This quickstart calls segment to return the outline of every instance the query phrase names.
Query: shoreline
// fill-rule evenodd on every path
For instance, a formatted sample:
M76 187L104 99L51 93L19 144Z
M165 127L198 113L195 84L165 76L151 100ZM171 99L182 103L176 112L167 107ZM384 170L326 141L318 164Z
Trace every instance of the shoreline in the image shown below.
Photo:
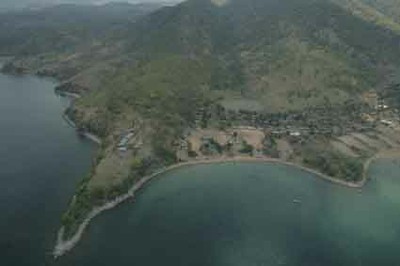
M64 111L62 117L68 124L70 126L76 130L80 135L89 140L100 146L102 142L101 138L96 135L89 132L90 131L85 131L79 132L75 123ZM78 93L74 93L66 91L60 90L56 90L55 88L54 92L57 96L68 98L70 101L70 106L66 108L66 110L71 106L74 100L82 98L80 97L82 96ZM13 73L9 73L4 71L3 67L6 62L13 57L0 57L0 73L2 74L9 75L13 75ZM55 80L59 83L61 84L61 80L60 80L53 76L49 75L39 75L36 73L22 73L22 75L31 75L36 76L40 78L50 78Z
M102 145L102 141L100 137L87 131L79 131L74 121L70 119L70 118L67 114L63 113L62 117L70 127L72 127L76 131L79 136L83 137L91 141L100 146Z
M76 233L69 240L63 240L64 227L63 227L58 231L56 244L52 253L54 259L57 259L73 249L80 241L86 229L94 218L106 211L112 209L122 203L131 198L134 198L136 192L143 188L147 183L155 178L174 170L197 165L213 164L230 163L228 162L237 163L255 162L262 163L279 164L297 168L298 169L304 171L333 184L355 189L364 187L368 180L368 171L371 163L378 159L400 157L400 151L394 151L393 153L385 152L381 152L370 158L365 161L363 171L362 180L355 182L350 182L333 178L316 170L294 163L284 161L277 159L265 157L246 157L242 156L234 157L227 157L207 159L208 158L178 163L164 168L151 175L142 178L130 188L128 192L118 197L112 201L108 202L101 206L95 208L89 213L84 221L80 225Z
M100 146L102 145L102 140L97 136L87 131L83 131L85 132L78 132L78 134L87 139L90 140L96 144Z
M67 97L73 99L80 99L81 97L81 95L77 93L73 93L65 91L55 90L56 91L54 92L62 97Z

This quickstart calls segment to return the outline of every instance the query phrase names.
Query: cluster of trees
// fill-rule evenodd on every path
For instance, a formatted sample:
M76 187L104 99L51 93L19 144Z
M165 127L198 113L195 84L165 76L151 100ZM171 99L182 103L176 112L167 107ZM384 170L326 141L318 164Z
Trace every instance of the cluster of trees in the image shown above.
M243 141L242 144L242 148L238 151L241 153L246 154L253 155L254 149L254 147L246 142L247 141Z
M95 199L88 190L87 185L91 177L87 177L81 181L75 194L71 202L67 211L63 215L61 219L62 224L64 228L64 238L67 239L73 235L77 230L81 222L85 219L86 215L90 212L94 205L93 199Z
M218 154L222 154L224 150L224 146L220 145L215 139L211 138L203 142L202 147L201 145L200 150L203 154L208 155L212 155L216 153Z
M304 156L303 161L305 164L313 168L317 169L323 173L333 177L347 181L354 182L361 180L363 175L363 164L361 160L357 158L353 158L333 151L325 150L323 151L317 151L309 152Z
M273 158L279 158L279 154L278 147L276 140L272 135L266 135L263 141L263 146L264 146L263 150L263 154L267 156L269 156Z
M67 211L62 215L62 224L64 227L64 237L67 239L73 235L77 230L79 226L93 208L95 206L99 206L109 201L113 200L119 196L127 192L139 178L150 174L159 167L160 161L154 158L134 158L131 162L130 172L129 176L120 183L109 187L89 187L90 176L82 180L79 185L77 191L72 200Z

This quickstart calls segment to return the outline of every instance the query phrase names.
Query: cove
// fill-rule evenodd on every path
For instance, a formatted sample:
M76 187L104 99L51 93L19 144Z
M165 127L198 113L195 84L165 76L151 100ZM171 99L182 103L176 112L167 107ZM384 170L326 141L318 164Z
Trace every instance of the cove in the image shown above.
M400 164L398 160L379 160L371 165L369 175L372 179L362 190L352 189L332 184L293 167L269 163L225 163L195 166L174 170L151 181L134 199L96 218L90 226L79 245L69 254L57 261L56 265L252 265L397 265L400 260L398 245L400 241L400 182L399 178Z
M62 118L62 114L68 103L68 99L57 96L54 92L55 82L51 80L30 76L13 76L0 74L0 265L10 266L45 265L51 262L50 252L54 244L61 216L73 194L78 183L90 169L91 159L95 150L95 145L89 141L79 138L74 130Z

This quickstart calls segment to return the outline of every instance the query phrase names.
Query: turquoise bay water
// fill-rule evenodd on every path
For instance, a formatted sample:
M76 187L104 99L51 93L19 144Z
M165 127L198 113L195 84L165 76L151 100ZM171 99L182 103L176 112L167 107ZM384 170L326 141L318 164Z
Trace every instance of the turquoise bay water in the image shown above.
M297 169L280 165L252 163L205 165L181 169L160 177L147 186L133 202L129 202L99 217L91 226L80 245L70 254L60 260L59 265L247 265L322 265L326 266L385 265L400 265L399 245L400 241L400 163L390 160L374 163L369 173L373 179L362 191L342 187L323 181ZM294 203L293 199L300 200L300 204Z
M54 244L56 231L60 223L60 216L64 210L79 181L88 170L90 166L94 145L88 141L80 139L62 118L62 113L67 103L66 99L57 97L54 93L55 83L49 80L28 76L20 77L0 75L0 265L8 266L43 265L49 258L48 254Z

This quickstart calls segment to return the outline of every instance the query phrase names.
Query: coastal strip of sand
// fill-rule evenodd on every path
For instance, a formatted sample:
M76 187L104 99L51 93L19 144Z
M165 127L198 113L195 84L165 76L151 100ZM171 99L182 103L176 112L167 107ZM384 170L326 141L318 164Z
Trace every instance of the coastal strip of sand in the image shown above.
M246 162L275 163L290 166L312 174L334 184L340 185L352 188L362 188L367 183L368 177L368 170L370 165L374 160L384 158L393 158L400 157L400 150L388 150L379 153L365 161L362 180L358 182L350 182L334 178L313 169L293 163L271 158L263 157L245 157L241 156L233 157L226 157L195 160L175 164L162 169L151 175L142 178L125 194L118 197L112 201L108 202L102 206L96 207L89 213L84 221L80 225L74 236L67 240L63 240L64 228L60 229L57 236L57 241L53 251L53 257L56 258L62 256L74 248L79 242L86 229L92 220L103 212L112 209L128 199L133 198L140 189L152 179L166 173L179 168L203 164L234 163Z

